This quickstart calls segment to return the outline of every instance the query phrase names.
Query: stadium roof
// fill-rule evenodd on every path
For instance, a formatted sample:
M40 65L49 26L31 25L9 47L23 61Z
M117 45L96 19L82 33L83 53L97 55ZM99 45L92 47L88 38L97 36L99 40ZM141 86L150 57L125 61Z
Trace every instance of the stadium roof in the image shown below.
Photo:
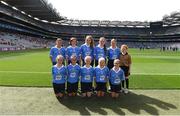
M166 25L180 25L180 12L176 11L178 12L173 12L169 15L165 15L163 18L163 23Z
M63 19L56 10L57 9L53 8L52 4L50 4L45 0L2 0L9 5L14 6L12 7L16 10L20 10L24 12L23 13L30 15L37 19L45 20L51 22Z
M11 6L13 9L18 10L22 13L27 15L30 17L34 18L35 20L39 20L44 22L48 22L54 24L66 25L73 26L90 26L111 27L150 27L150 22L144 21L146 22L136 21L118 21L100 20L85 20L67 19L66 17L60 16L60 15L54 7L53 9L53 5L47 2L47 0L4 0L0 2L2 3ZM169 26L180 25L180 12L178 11L176 12L174 12L169 15L165 15L163 18L163 26Z

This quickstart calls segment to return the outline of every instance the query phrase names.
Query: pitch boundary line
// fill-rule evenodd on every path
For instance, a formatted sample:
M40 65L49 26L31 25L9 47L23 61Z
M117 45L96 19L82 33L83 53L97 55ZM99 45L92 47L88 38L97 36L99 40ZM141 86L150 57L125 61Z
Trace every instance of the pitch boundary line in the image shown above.
M31 72L33 71L0 71L0 73L15 73L28 74L50 74L52 72L44 72L42 71L43 72L35 71Z
M38 71L0 71L0 73L14 73L27 74L51 74L51 72L46 72L40 71L42 72ZM171 75L178 76L176 75L180 76L180 74L171 74L167 73L169 74L161 73L133 73L130 75Z

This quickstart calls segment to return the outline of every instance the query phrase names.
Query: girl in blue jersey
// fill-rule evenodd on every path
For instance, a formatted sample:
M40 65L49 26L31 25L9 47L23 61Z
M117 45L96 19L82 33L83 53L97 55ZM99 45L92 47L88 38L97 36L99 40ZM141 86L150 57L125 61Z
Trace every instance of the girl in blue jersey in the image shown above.
M66 48L62 47L62 42L63 42L61 38L58 38L56 41L56 45L55 46L51 48L50 53L50 59L53 65L54 65L58 62L56 62L56 58L58 55L62 55L65 59L65 49Z
M95 65L96 67L98 64L98 59L102 57L105 59L106 59L106 52L107 52L105 44L106 40L104 37L100 37L99 42L99 43L94 49Z
M57 98L62 98L64 96L65 90L66 76L67 78L66 67L61 63L63 63L63 59L64 59L62 55L58 55L56 59L57 59L57 64L52 67L52 75L53 79L52 80L54 91L56 95Z
M125 80L125 78L124 71L119 67L120 65L120 61L121 60L117 59L115 60L114 61L114 66L110 71L109 76L109 80L111 88L111 97L113 98L117 98L119 95L119 93L121 89L121 81Z
M67 92L69 96L76 96L78 88L78 84L79 80L80 72L81 69L79 65L76 63L77 59L75 55L72 55L71 58L71 62L67 67Z
M92 93L92 86L94 74L94 68L90 65L91 63L91 56L86 56L85 58L85 62L86 64L82 67L81 68L81 87L82 97L87 97L85 96L90 97L91 97Z
M105 93L107 90L106 83L108 82L109 70L105 65L105 60L102 56L102 58L100 58L98 62L98 66L96 67L95 68L94 72L96 84L97 96L99 97L103 97Z
M113 63L115 59L119 59L120 57L120 50L117 46L116 44L116 40L114 39L112 39L111 42L111 46L108 48L107 53L108 61L108 65L107 65L109 69L112 69L113 67Z
M69 45L66 49L66 54L67 64L70 64L71 62L71 56L74 55L75 55L77 59L77 63L80 64L80 48L76 45L77 43L77 39L75 37L71 37L73 38L70 38L70 47Z
M85 61L84 61L86 56L91 56L91 61L92 59L91 64L92 67L94 64L94 52L93 54L94 48L94 41L92 37L93 36L88 35L87 37L86 35L85 44L81 45L80 50L81 48L81 58L83 62L83 66L82 64L83 67L85 65Z

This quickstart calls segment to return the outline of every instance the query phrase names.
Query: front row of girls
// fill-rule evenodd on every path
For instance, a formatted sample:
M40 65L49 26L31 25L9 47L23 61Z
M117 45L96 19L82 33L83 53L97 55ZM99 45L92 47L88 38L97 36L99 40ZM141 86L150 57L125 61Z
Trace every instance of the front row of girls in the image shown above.
M67 81L67 92L68 96L75 96L77 95L78 87L79 80L80 80L81 86L82 97L91 97L92 93L94 79L96 84L95 88L97 92L97 97L102 97L104 96L106 91L107 91L107 83L110 82L111 93L111 97L116 98L120 95L119 94L121 87L121 82L126 79L125 78L124 72L119 66L121 61L118 59L114 60L114 65L113 67L110 71L105 64L105 60L103 57L99 58L98 62L98 66L94 68L90 65L91 63L91 56L86 56L84 61L85 63L86 64L82 67L81 67L75 62L77 62L77 58L74 54L70 57L71 62L66 68L63 64L64 57L62 55L58 55L57 58L57 64L52 67L53 85L54 91L56 95L57 98L62 98L65 94L65 85Z

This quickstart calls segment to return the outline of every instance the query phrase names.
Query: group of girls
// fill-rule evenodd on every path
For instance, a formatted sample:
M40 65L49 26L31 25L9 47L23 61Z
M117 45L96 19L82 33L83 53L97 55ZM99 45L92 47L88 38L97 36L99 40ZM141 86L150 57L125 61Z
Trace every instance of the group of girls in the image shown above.
M68 96L76 96L78 90L79 84L81 88L82 97L92 97L93 88L95 88L96 93L97 97L103 97L107 91L107 87L109 84L111 93L111 97L116 98L119 96L119 91L123 91L128 94L129 83L129 79L131 64L131 57L128 53L128 46L123 44L120 48L118 47L115 39L111 39L111 45L108 49L106 46L106 40L104 37L100 37L98 46L94 46L94 41L92 36L88 35L85 39L85 43L79 47L76 45L78 40L74 37L70 38L70 45L66 48L62 47L63 42L62 39L58 38L55 46L51 48L50 53L50 57L52 64L52 80L54 91L57 97L62 98L66 92ZM124 83L126 83L126 88L124 87Z

